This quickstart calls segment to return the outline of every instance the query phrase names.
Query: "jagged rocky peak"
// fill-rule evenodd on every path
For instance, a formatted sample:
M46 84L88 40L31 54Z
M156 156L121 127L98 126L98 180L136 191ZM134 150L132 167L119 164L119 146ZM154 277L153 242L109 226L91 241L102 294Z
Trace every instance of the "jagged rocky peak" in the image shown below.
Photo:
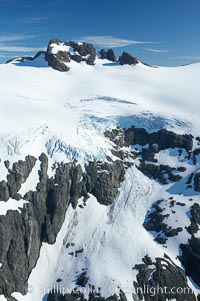
M95 65L95 62L98 57L97 55L97 51L93 45L88 43L71 41L63 42L57 39L58 38L54 38L49 41L46 51L41 51L37 52L34 56L30 56L16 57L8 60L6 63L20 63L33 62L38 60L36 59L41 59L47 62L48 66L52 67L52 68L61 72L65 72L70 70L70 62L74 61L78 63L84 62L88 65ZM106 60L113 62L117 62L121 65L135 65L140 62L137 58L126 52L124 52L118 58L115 53L113 49L104 50L106 49L102 49L98 52L99 54L99 59Z
M90 44L79 42L70 41L66 42L62 42L57 39L53 39L49 41L45 57L45 59L48 63L48 65L55 69L59 71L69 71L70 67L66 64L68 63L72 60L76 61L78 63L84 61L89 65L94 65L94 64L96 57L96 50L92 44Z
M66 42L62 42L57 39L53 39L49 42L46 53L45 58L48 63L48 65L59 71L69 71L70 67L66 64L73 60L79 63L85 61L89 65L94 65L97 56L97 52L93 45L87 43L70 41ZM112 62L118 62L122 65L128 64L129 65L135 65L139 63L139 60L130 54L125 52L118 58L116 56L113 49L104 50L106 49L101 49L99 52L101 60L106 59Z

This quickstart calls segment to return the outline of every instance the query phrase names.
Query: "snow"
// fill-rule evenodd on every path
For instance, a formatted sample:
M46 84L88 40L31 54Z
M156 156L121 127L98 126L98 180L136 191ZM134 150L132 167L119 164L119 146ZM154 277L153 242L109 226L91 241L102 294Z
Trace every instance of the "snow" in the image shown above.
M32 56L33 60L24 60L23 62L19 61L23 58L19 57L15 58L12 62L12 64L17 64L15 65L26 67L24 66L30 67L34 67L38 68L43 67L48 67L48 64L46 60L45 59L45 54L42 53L37 59L33 59L35 58L33 57Z
M70 52L74 50L69 46L68 46L63 43L55 44L57 43L52 43L51 45L52 49L52 51L51 49L52 54L57 54L58 52L59 51Z
M63 279L61 285L71 290L75 284L75 279L82 273L82 269L87 268L87 272L90 277L90 284L100 287L102 295L106 297L116 292L118 284L122 289L126 287L132 288L132 283L136 272L132 269L136 263L140 263L142 257L147 254L151 255L154 260L156 256L163 256L164 252L152 239L151 235L142 227L146 212L150 204L148 198L150 193L155 189L154 182L143 176L135 167L131 167L128 171L124 182L121 187L119 194L112 206L103 206L99 204L95 198L91 195L86 204L84 209L77 207L70 221L70 225L64 239L64 244L58 257L57 268L54 278L54 282L59 278ZM83 248L83 252L76 257L68 254ZM76 245L66 248L66 243L71 243ZM84 236L82 230L84 227Z
M38 157L43 151L48 154L49 161L48 176L54 176L54 172L51 168L54 162L77 160L82 164L90 160L106 160L107 156L114 158L111 152L113 145L104 135L105 130L119 126L128 127L133 125L146 128L149 132L164 128L180 133L191 133L195 136L199 136L200 88L198 81L200 74L200 64L174 68L152 68L139 64L135 66L122 66L97 60L96 66L89 66L84 63L69 62L70 71L65 73L58 72L48 67L43 67L38 60L35 65L16 64L0 65L0 100L1 104L0 119L0 180L5 180L8 172L3 161L8 160L12 163L24 158L28 154ZM188 169L182 173L183 179L177 183L171 183L165 186L147 178L134 166L128 169L125 179L113 204L107 207L99 204L94 196L90 195L85 207L74 210L70 206L67 211L65 221L53 246L43 243L38 261L28 280L30 294L23 296L16 292L12 295L19 301L41 301L48 289L53 286L58 278L63 279L62 286L72 289L83 268L87 268L91 284L101 288L102 295L106 297L112 294L118 285L123 288L131 287L137 271L131 269L147 254L153 259L160 257L166 252L179 267L181 265L177 258L180 243L187 243L189 236L184 227L191 224L187 213L192 204L199 201L199 194L185 189L185 183L189 174L198 168L185 159L185 152L177 158L177 149L160 151L156 156L160 164L168 164L174 167L184 166ZM171 214L171 208L165 202L165 212L171 215L164 221L172 226L183 226L183 231L177 236L168 239L165 248L154 241L154 233L149 233L142 226L147 212L155 201L161 198L168 199L172 194L177 201L186 203L185 207L174 205L175 214ZM23 195L29 190L35 190L38 181L39 159L27 180L22 186L19 192ZM0 214L6 214L8 209L20 211L26 201L9 199L8 202L1 202ZM68 46L55 44L52 51L71 51ZM76 257L68 254L83 248L83 252ZM66 243L76 243L73 245L66 249ZM193 201L188 201L188 195L192 195ZM0 301L5 301L4 297L0 295ZM131 296L127 295L128 301L132 300ZM137 159L134 164L140 164ZM81 198L78 204L83 204Z
M72 47L65 45L65 44L60 42L59 44L52 43L51 46L52 50L51 51L52 54L57 54L59 50L60 51L67 52L71 54L72 55L78 55L80 54L76 51L74 51Z
M2 142L0 149L0 158L2 153L17 154L24 156L30 151L34 155L50 147L49 153L56 160L70 160L69 151L76 150L75 156L83 161L89 158L104 160L110 153L109 141L103 135L104 130L120 125L125 127L133 124L146 127L150 131L165 127L181 133L188 132L198 133L200 104L198 95L200 88L197 81L200 74L200 64L176 68L152 68L139 64L135 66L105 66L102 60L97 60L96 66L89 66L84 63L70 62L71 71L64 73L58 72L50 68L38 68L12 64L0 65L0 91L1 111L0 115L1 125L6 124L6 129L2 126L0 130L0 138ZM181 85L184 81L188 85ZM14 122L17 117L18 123ZM53 146L54 152L49 144Z
M23 205L28 202L24 200L20 200L18 201L14 199L11 198L6 202L1 201L0 206L1 204L0 209L0 215L6 215L7 211L10 210L17 210L20 214L20 208L23 208Z
M63 279L60 287L70 290L74 288L77 276L82 273L82 268L87 268L87 271L90 276L90 283L98 287L102 287L101 292L103 296L108 296L116 292L118 284L122 288L132 288L132 282L135 278L136 272L132 269L136 263L140 262L142 257L147 254L151 255L153 259L158 256L163 256L164 252L152 239L151 235L142 226L145 215L147 210L150 205L148 197L150 192L154 191L156 183L143 176L134 166L127 171L126 178L121 187L120 192L112 206L104 206L99 204L94 196L90 195L84 210L79 207L74 211L71 207L67 210L65 221L54 245L43 244L41 250L39 259L35 268L30 275L28 283L31 293L24 296L18 293L11 294L19 301L27 301L42 300L42 297L55 285L58 278ZM83 248L83 253L78 254L77 257L69 255L70 252L74 252ZM66 243L71 243L76 245L66 248ZM79 204L82 204L83 200L79 199ZM140 189L142 180L142 194ZM127 295L129 301L132 297ZM84 228L84 236L82 231Z
M25 183L23 183L18 193L22 195L24 197L25 194L29 191L36 191L36 187L39 182L39 173L41 161L37 160L34 167L33 168L30 174Z
M4 162L0 161L0 182L4 180L6 180L6 179L8 172L8 171L5 166Z
M101 287L101 292L102 296L107 297L117 291L119 285L124 291L131 290L132 286L132 282L136 279L136 271L132 269L135 264L141 263L141 260L147 253L154 261L156 257L163 257L164 253L168 254L175 264L181 267L181 264L177 257L180 243L187 243L190 236L185 227L189 226L190 222L188 213L192 205L199 201L199 195L193 195L193 200L189 201L187 196L182 195L178 195L178 191L173 195L168 192L173 183L163 186L147 178L134 166L128 169L125 179L121 186L117 197L113 204L107 207L99 204L94 196L90 196L84 209L79 207L74 211L70 210L67 214L68 226L60 251L51 282L51 287L56 286L56 281L59 277L62 281L58 286L68 292L74 288L77 277L86 269L90 277L89 284ZM173 228L182 227L183 229L178 236L170 237L164 247L153 241L153 233L149 233L144 229L143 224L147 212L155 201L162 198L166 201L159 205L165 209L164 214L169 214L168 218L163 221ZM175 157L178 162L182 158L177 158L177 149L170 149L164 155L167 163L171 163L176 166ZM173 208L170 208L170 202L169 197L173 196L176 201ZM188 279L190 285L197 294L199 289ZM191 166L189 161L184 160L184 152L182 160L187 168ZM76 257L71 253L83 249L83 252ZM178 205L177 202L185 203L185 206ZM89 291L89 287L86 287L86 296ZM127 293L128 300L132 300L130 295ZM161 163L163 159L162 157L164 151L161 151ZM82 206L82 198L78 203ZM72 244L67 249L66 244ZM171 214L173 209L176 214Z
M19 301L28 301L43 300L44 295L48 292L48 288L52 288L52 278L53 280L60 250L63 244L63 240L66 232L69 226L70 217L73 216L73 210L70 205L66 214L65 220L62 227L57 236L56 241L52 246L46 243L43 243L40 251L40 255L36 267L32 271L28 281L28 289L29 293L24 296L16 292L11 295Z

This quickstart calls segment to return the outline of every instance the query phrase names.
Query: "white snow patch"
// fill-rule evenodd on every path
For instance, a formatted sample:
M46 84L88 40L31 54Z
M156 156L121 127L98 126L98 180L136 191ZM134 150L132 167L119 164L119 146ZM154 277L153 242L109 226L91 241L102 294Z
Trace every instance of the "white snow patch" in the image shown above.
M20 214L20 208L23 208L23 205L29 202L26 202L28 201L22 200L22 199L18 201L14 199L10 198L7 202L1 201L0 204L0 215L6 215L8 210L17 210Z
M51 49L52 54L56 54L59 52L57 51L62 51L69 52L73 50L70 46L68 46L63 43L55 44L57 43L52 43L51 45L52 49L52 51Z
M39 173L41 161L37 160L34 167L33 168L25 183L23 183L19 191L17 192L23 196L29 191L36 191L36 187L39 182Z

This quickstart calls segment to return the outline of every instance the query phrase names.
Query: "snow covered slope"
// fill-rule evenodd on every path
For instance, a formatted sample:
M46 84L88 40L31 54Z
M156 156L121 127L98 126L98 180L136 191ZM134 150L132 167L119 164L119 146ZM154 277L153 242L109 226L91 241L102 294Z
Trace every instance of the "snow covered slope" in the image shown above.
M75 155L82 157L92 156L96 158L104 156L108 145L101 133L108 127L119 125L129 125L135 118L138 126L150 127L152 131L166 125L166 127L179 132L191 131L190 132L198 131L200 104L198 79L200 75L200 64L176 68L151 68L141 64L134 66L120 66L110 63L109 65L102 60L98 60L95 66L89 66L81 63L71 62L72 68L68 73L57 72L48 67L44 68L38 68L23 66L23 63L17 66L11 64L5 65L0 65L0 71L1 127L0 132L1 138L1 154L22 155L32 152L37 154L46 148L50 155L55 156L59 153L65 153L62 158L70 156L67 151L69 146L76 149L79 154ZM62 145L63 151L56 151L56 142Z
M187 244L191 236L185 227L189 227L191 223L191 207L200 201L199 191L194 189L192 182L200 170L199 143L195 138L200 135L200 87L199 83L200 73L200 64L191 65L174 68L153 68L140 63L134 66L127 65L121 66L116 62L97 59L95 65L91 66L84 63L69 62L70 71L62 73L46 66L40 56L34 62L15 62L0 65L0 101L1 105L0 116L0 182L6 181L8 175L12 173L3 161L10 161L9 166L29 155L33 156L38 160L21 182L18 193L23 197L19 200L10 198L5 201L0 200L0 214L5 217L9 210L17 210L19 215L27 205L26 192L38 190L37 184L41 182L41 173L37 172L44 167L46 162L38 159L41 153L46 153L49 164L47 170L48 177L55 180L54 187L60 187L57 181L55 169L50 168L56 164L74 162L81 165L83 172L77 182L83 181L89 162L99 162L109 164L121 159L126 166L124 179L117 188L118 192L111 204L101 204L94 193L89 192L89 197L87 201L81 196L75 209L68 203L65 219L54 243L50 244L42 240L40 254L36 264L30 272L28 283L31 293L25 294L18 290L9 295L16 299L8 299L8 295L0 293L0 300L35 301L47 300L50 286L59 285L69 290L64 292L69 294L85 271L84 278L90 277L85 286L79 285L86 290L85 298L89 298L90 287L101 288L101 295L106 298L122 290L128 300L138 300L128 290L138 278L138 271L135 266L142 263L142 259L147 255L155 262L157 258L164 258L165 252L178 267L188 269L177 256L181 254L180 244ZM150 145L116 145L114 139L109 139L105 132L121 127L127 129L133 126L146 129L148 133L154 133L162 129L166 129L180 135L193 134L193 148L189 151L183 147L160 149L153 153L153 161L144 158L143 149L150 149ZM161 183L159 178L147 176L146 170L151 164L158 167L166 165L173 169L163 173L167 183ZM162 211L166 214L160 217L167 226L157 231L149 224L152 218L151 212L158 214ZM189 285L196 294L200 293L199 283L188 276L185 285ZM129 152L128 157L121 158L116 151ZM173 235L168 234L172 228L181 233ZM103 169L97 172L109 174L110 170ZM171 178L178 174L182 174L178 181ZM166 240L158 244L158 236ZM196 238L200 237L200 232L197 228ZM159 209L154 204L160 200ZM187 300L196 300L190 295ZM142 167L141 158L146 165Z

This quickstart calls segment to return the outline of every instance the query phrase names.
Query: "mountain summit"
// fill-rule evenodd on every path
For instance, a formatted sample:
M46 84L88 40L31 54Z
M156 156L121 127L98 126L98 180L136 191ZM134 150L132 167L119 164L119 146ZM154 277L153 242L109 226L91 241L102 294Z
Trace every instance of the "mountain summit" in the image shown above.
M136 301L200 300L200 122L199 115L200 109L199 94L200 64L171 68L151 68L125 52L118 59L112 50L101 50L98 55L93 45L73 42L62 43L55 39L50 41L46 51L40 52L33 57L14 58L10 63L0 65L0 234L0 301Z
M89 65L94 65L98 54L96 50L92 44L87 43L70 41L66 42L62 42L57 39L53 39L49 41L46 51L39 51L35 56L31 57L19 57L12 59L8 60L7 63L14 62L23 62L34 61L41 57L43 57L48 64L50 66L56 70L63 72L71 70L68 64L70 61L74 61L78 63L84 62ZM103 48L99 53L99 58L103 60L105 59L112 62L119 62L119 64L124 65L124 64L135 65L140 61L129 53L123 52L122 55L117 59L112 49L104 50Z

